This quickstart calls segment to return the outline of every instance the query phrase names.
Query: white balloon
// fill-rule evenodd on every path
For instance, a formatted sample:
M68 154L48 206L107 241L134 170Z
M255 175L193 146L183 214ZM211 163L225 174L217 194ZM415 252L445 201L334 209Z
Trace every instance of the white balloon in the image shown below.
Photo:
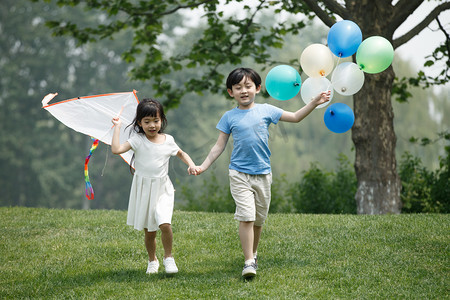
M311 100L322 92L329 90L331 90L330 101L329 101L318 106L315 108L321 108L327 106L331 101L333 97L333 91L331 83L326 77L320 77L316 78L312 77L308 77L303 83L301 87L301 97L305 104L308 104Z
M354 94L358 92L362 87L364 83L364 73L357 64L350 62L345 62L338 65L334 71L331 80L334 90L340 94L345 96L349 96Z
M322 77L326 76L331 73L334 67L334 61L333 54L327 46L320 44L310 44L302 53L300 59L300 63L303 71L310 77Z

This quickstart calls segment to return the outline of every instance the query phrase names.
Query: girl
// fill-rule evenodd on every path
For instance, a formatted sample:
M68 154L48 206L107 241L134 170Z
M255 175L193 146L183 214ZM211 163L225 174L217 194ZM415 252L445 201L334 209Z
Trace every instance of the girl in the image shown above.
M164 258L163 262L166 273L177 273L178 269L172 256L172 246L173 236L171 224L174 202L174 188L168 176L169 157L176 156L189 166L188 174L196 174L195 165L190 156L178 147L172 136L163 133L167 122L162 106L157 100L145 99L138 104L135 119L131 125L136 132L127 142L120 144L119 139L121 122L119 118L113 118L112 122L115 126L111 147L113 154L121 154L131 149L134 151L135 170L132 183L129 201L127 220L127 224L138 230L144 229L145 235L145 245L149 256L147 274L157 273L159 268L159 262L156 256L156 232L159 227L161 231L161 238L164 249Z

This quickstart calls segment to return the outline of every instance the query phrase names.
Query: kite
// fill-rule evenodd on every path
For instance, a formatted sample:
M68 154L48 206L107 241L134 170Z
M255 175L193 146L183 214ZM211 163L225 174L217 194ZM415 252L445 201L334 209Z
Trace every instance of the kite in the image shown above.
M136 113L136 109L139 102L135 89L133 92L115 93L87 96L70 99L51 104L48 103L59 93L49 94L42 99L42 107L46 110L66 126L78 132L91 136L94 142L85 161L85 168L84 168L86 188L86 197L90 200L94 199L94 194L92 186L89 179L88 170L88 164L89 160L100 141L111 146L114 126L111 121L114 117L120 117L123 123L127 125L132 123ZM122 126L120 134L120 143L124 143L129 137L133 126ZM127 152L120 155L130 165L133 154L133 150Z

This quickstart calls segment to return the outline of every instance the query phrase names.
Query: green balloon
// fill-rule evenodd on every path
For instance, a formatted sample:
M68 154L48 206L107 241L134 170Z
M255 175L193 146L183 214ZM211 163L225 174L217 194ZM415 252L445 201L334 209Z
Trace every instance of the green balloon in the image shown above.
M364 40L360 45L356 53L356 60L358 64L362 71L373 74L378 73L383 71L389 67L393 60L394 54L394 50L391 44L388 40L383 37L379 36L373 36Z

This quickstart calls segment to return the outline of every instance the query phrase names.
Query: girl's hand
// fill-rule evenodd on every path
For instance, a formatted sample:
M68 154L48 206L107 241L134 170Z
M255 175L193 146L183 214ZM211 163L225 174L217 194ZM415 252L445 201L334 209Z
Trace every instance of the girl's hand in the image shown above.
M199 174L203 173L204 170L199 166L195 166L196 171L197 175L201 175Z
M121 121L119 117L115 117L112 119L112 123L116 126L120 127L122 122Z
M322 92L316 96L313 100L316 105L317 106L327 102L331 100L330 99L331 91L324 91L326 92Z
M188 174L191 175L198 175L196 168L196 166L190 166L188 169Z

